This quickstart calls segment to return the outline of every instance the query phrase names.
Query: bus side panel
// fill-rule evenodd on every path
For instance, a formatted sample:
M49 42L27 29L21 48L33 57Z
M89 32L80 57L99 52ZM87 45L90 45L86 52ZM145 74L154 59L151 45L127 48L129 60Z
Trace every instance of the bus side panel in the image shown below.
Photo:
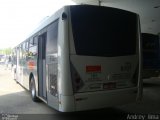
M59 96L60 102L59 111L66 112L71 112L75 111L75 100L73 95L68 96L70 95L65 96L67 95L61 95Z
M47 96L47 104L51 107L57 110L59 110L59 102L58 98L48 93Z
M67 111L74 111L75 109L74 103L74 99L72 87L72 84L70 76L70 71L69 56L69 52L68 33L68 18L69 18L67 6L59 12L58 18L57 18L59 22L58 25L58 33L57 44L58 54L53 53L52 56L53 59L55 59L50 62L51 64L50 66L48 63L47 72L48 86L47 97L48 101L48 105L60 111L66 112ZM52 74L53 74L55 79L57 79L57 90L55 94L54 90L52 93L52 88L55 88L55 85L51 84L51 80L49 79L51 75ZM66 18L62 18L66 15L67 16ZM52 69L49 68L53 67L52 68ZM56 63L53 63L54 62ZM56 75L56 78L55 77Z
M73 95L72 83L71 78L70 72L70 68L69 51L69 43L68 36L69 38L68 33L68 19L70 16L68 15L68 11L67 7L63 8L66 10L64 10L65 12L63 13L67 15L67 19L63 20L61 20L60 28L59 32L60 30L58 37L59 35L58 48L58 81L59 79L58 84L59 82L58 86L58 90L59 94L66 95Z
M74 99L73 92L71 77L70 67L69 50L69 39L68 41L69 35L68 37L69 33L68 31L69 29L68 27L70 16L68 12L68 7L65 7L64 10L63 14L65 17L65 13L67 15L67 19L62 19L61 17L60 22L61 20L60 28L58 45L58 86L59 102L61 103L59 107L59 110L62 111L74 111L75 109ZM63 17L62 14L61 16Z

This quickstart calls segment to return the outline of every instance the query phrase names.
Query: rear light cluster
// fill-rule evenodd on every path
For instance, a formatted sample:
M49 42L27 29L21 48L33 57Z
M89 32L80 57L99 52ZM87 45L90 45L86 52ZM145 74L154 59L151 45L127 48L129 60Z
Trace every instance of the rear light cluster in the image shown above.
M74 92L78 92L82 87L84 84L84 83L80 76L73 65L72 63L71 65L71 75L73 86L73 88Z

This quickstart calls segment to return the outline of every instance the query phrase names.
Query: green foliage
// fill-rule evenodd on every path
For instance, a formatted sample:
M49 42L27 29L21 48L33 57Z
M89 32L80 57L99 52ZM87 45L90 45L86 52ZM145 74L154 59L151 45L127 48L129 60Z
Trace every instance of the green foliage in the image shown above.
M4 49L0 49L0 54L10 55L12 51L12 49L10 48L6 48Z

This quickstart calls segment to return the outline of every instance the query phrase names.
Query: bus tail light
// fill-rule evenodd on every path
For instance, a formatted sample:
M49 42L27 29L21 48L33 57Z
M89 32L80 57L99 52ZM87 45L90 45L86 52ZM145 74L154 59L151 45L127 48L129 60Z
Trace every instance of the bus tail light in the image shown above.
M79 74L73 65L71 63L71 75L72 81L73 85L72 83L74 92L78 92L79 89L82 88L83 84L84 86L84 83Z

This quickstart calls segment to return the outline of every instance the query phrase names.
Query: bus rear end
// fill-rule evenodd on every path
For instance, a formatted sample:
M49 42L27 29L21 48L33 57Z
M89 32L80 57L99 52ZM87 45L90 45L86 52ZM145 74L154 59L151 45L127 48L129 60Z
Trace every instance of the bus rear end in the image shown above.
M140 63L140 37L139 22L139 18L137 14L122 10L108 7L90 6L85 5L83 6L71 6L70 9L69 36L70 56L70 68L73 90L74 97L75 103L75 111L102 108L112 106L129 103L135 101L138 95L142 91L141 87L140 70L141 61Z

